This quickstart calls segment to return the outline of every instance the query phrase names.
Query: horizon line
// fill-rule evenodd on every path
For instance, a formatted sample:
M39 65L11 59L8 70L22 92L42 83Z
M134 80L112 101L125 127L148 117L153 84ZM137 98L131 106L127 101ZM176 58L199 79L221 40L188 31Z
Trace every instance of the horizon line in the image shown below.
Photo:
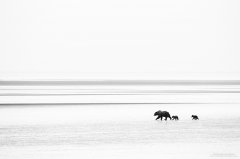
M5 106L24 106L39 105L43 105L47 106L50 105L54 106L61 105L128 105L126 104L132 105L136 105L153 104L172 104L170 105L179 104L204 104L202 105L209 104L239 104L239 102L131 102L121 102L115 103L117 102L110 103L112 102L105 103L107 102L101 103L103 102L89 103L85 102L87 103L81 102L83 103L78 102L74 103L69 102L66 102L62 103L0 103L0 107Z
M14 86L23 85L72 85L240 85L240 80L107 80L109 79L103 80L62 80L58 79L60 80L0 80L0 86L5 86L16 85Z

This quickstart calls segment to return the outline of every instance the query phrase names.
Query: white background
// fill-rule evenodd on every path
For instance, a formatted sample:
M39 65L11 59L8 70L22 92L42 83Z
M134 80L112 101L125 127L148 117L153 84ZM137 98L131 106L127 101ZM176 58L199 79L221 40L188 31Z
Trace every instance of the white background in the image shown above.
M15 78L72 78L76 77L103 78L115 75L119 77L128 77L133 76L137 78L146 76L157 77L169 77L173 79L176 77L187 78L197 74L197 79L202 78L219 78L217 77L232 78L239 77L240 69L239 58L240 44L240 2L237 0L206 0L197 1L185 0L180 1L176 0L167 1L163 0L127 0L115 1L107 0L97 1L91 0L87 1L71 0L43 0L39 1L23 0L0 0L0 79Z

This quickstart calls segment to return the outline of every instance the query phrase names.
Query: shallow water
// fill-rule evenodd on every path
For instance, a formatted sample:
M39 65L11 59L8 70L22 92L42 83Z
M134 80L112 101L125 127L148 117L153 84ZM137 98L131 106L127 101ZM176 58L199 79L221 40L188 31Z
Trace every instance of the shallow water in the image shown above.
M240 158L240 113L238 104L184 104L158 105L128 105L120 104L118 105L89 105L73 106L69 105L61 106L20 106L4 107L0 108L0 158L10 159L15 158L82 158L147 158L151 157L176 158ZM180 118L180 121L154 121L153 111L160 110L167 110L173 115L177 114ZM197 121L191 120L191 114L197 114L201 120Z

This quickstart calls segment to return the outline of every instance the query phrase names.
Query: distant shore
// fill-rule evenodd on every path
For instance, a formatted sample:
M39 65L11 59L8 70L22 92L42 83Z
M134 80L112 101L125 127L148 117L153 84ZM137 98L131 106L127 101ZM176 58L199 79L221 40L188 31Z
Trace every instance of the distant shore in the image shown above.
M240 85L240 80L0 80L0 86L19 85Z

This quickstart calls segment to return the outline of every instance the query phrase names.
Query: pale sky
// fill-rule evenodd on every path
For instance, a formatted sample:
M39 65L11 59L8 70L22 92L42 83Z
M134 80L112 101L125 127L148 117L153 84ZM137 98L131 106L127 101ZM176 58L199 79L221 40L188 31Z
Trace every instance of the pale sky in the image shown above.
M9 76L22 78L36 75L48 78L53 77L57 74L65 75L69 74L81 76L86 74L100 76L115 74L121 75L125 75L134 73L139 75L152 74L159 76L179 74L183 74L187 76L193 73L203 74L207 79L208 75L219 74L226 77L230 74L235 77L240 75L240 2L239 0L202 0L198 1L186 0L100 0L0 0L0 78L5 78Z

